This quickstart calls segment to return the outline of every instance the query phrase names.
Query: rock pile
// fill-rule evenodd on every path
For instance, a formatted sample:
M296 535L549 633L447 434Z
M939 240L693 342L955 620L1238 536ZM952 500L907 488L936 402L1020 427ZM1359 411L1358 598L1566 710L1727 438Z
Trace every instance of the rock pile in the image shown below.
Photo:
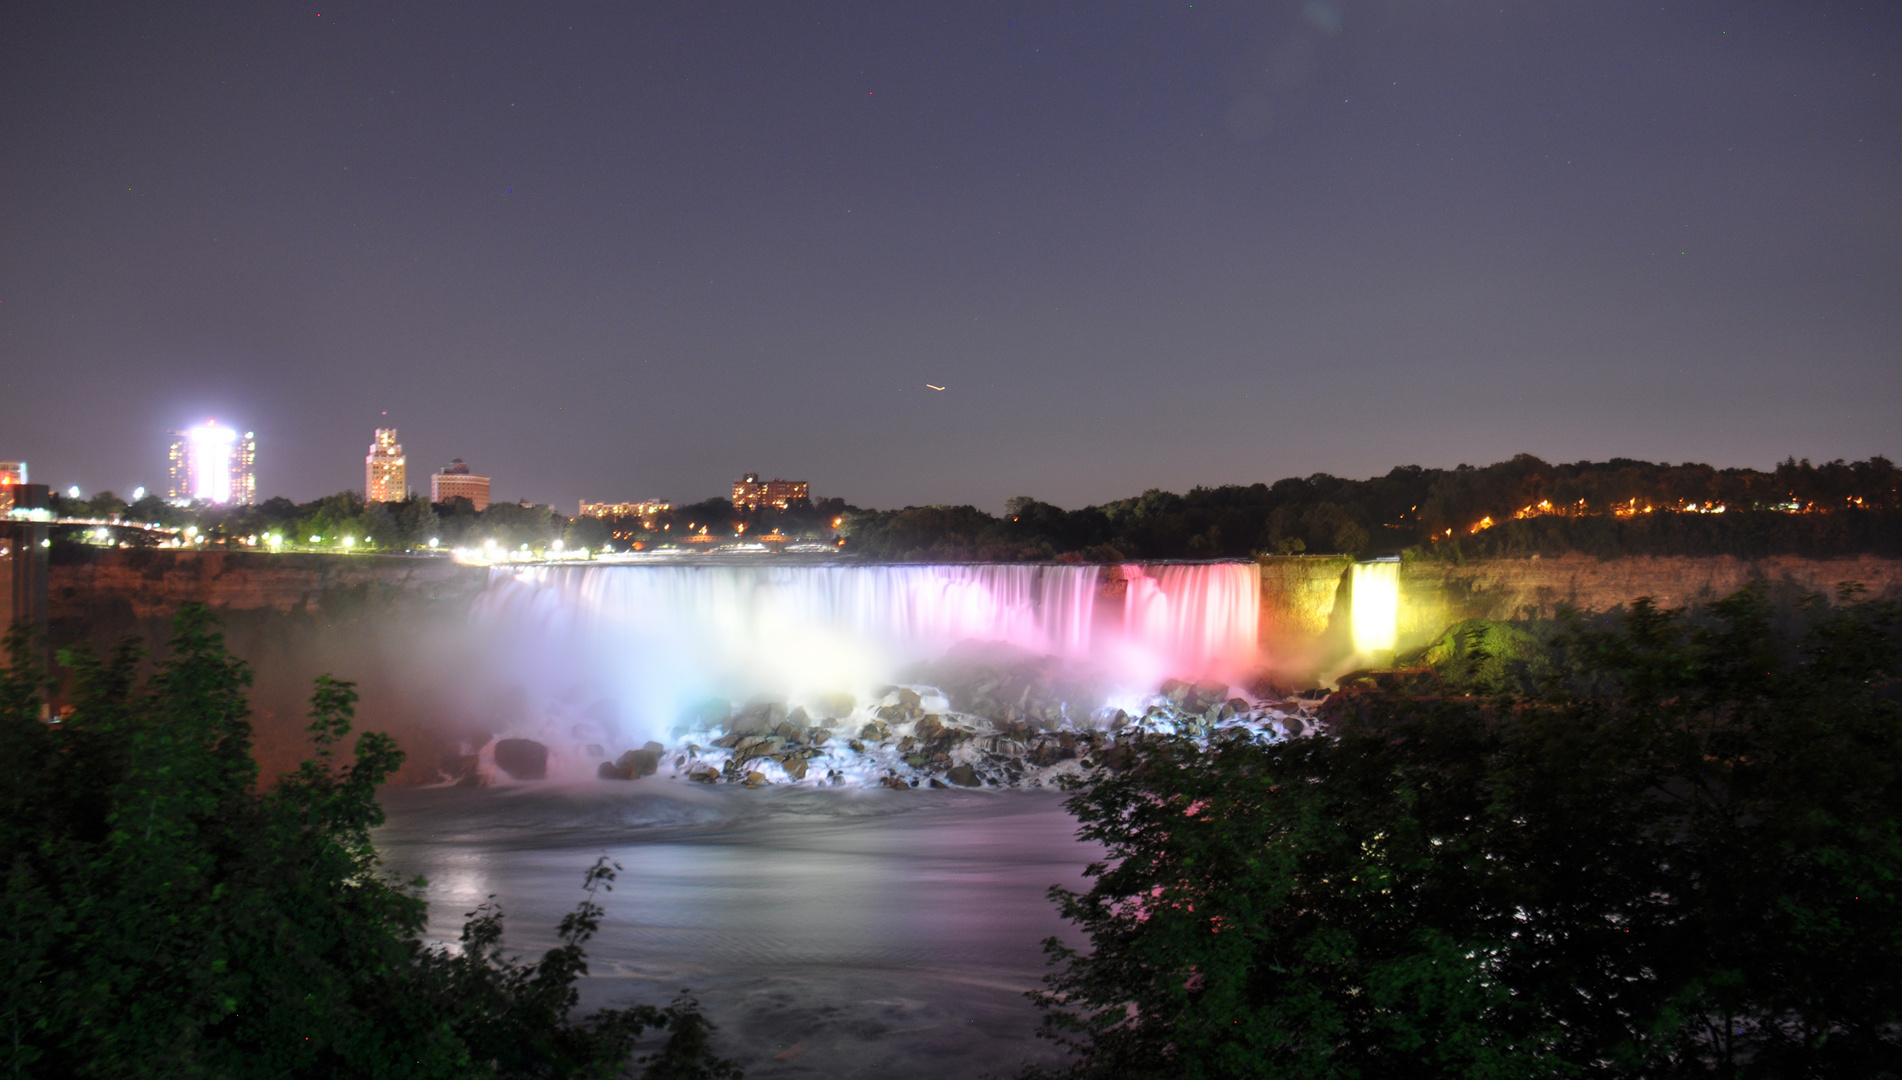
M906 672L907 683L879 688L866 703L845 694L822 695L793 704L783 700L757 700L738 707L714 698L689 707L669 744L652 740L639 747L616 746L618 724L575 724L569 741L485 737L443 757L441 772L445 783L473 784L593 776L602 781L627 782L653 778L756 787L781 784L895 788L1030 788L1051 786L1092 769L1127 769L1141 740L1163 734L1273 741L1313 734L1360 690L1358 682L1333 695L1317 690L1298 691L1263 675L1240 687L1178 679L1165 680L1155 693L1118 708L1101 708L1105 690L1073 679L1053 661L1022 652L954 651L940 662ZM561 725L544 721L538 729L544 738ZM1370 674L1368 686L1388 687Z
M755 702L714 723L704 743L688 737L669 750L656 742L599 767L602 778L633 779L660 774L708 784L732 783L754 788L778 783L898 788L1040 788L1095 768L1127 768L1139 740L1154 734L1241 737L1270 741L1315 733L1319 702L1301 698L1267 700L1234 694L1227 685L1170 680L1134 714L1119 708L1078 716L1073 702L1039 696L1035 682L1017 684L1014 700L1002 700L994 690L1010 686L1008 678L985 690L962 688L965 705L990 704L990 716L952 707L951 695L938 686L914 684L891 687L865 708L828 709L824 718L780 702Z

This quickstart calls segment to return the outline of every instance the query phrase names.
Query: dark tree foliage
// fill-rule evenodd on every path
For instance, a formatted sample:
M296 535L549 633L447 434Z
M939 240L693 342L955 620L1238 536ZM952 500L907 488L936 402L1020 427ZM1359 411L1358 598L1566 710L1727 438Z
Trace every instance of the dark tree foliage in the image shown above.
M1869 1077L1902 1075L1902 712L1894 692L1902 614L1894 604L1815 605L1801 635L1779 637L1762 588L1725 599L1702 621L1639 601L1609 629L1572 622L1538 694L1471 698L1372 696L1324 736L1277 743L1152 741L1130 771L1094 774L1069 801L1086 837L1108 848L1089 891L1052 894L1089 940L1087 951L1046 943L1056 971L1040 995L1048 1032L1077 1051L1072 1077Z
M1194 489L1184 495L1152 490L1137 497L1071 511L1027 498L1012 499L1003 518L968 506L857 512L847 519L848 550L873 558L898 561L1069 559L1109 563L1126 559L1233 558L1299 553L1365 556L1411 550L1441 559L1582 552L1609 558L1624 555L1902 554L1902 474L1884 458L1851 463L1786 462L1770 472L1617 460L1556 465L1522 455L1484 468L1427 469L1409 465L1359 482L1321 474L1264 484ZM1725 513L1673 512L1719 506ZM1657 512L1618 515L1645 507Z
M356 739L347 765L337 756L351 730L356 695L352 684L320 677L310 704L314 756L268 791L258 790L245 695L251 673L227 653L209 613L196 605L180 612L167 656L143 687L137 686L138 649L128 642L107 659L70 653L72 711L56 726L41 720L46 680L32 666L24 633L11 636L12 667L0 676L0 866L5 866L4 935L0 935L0 1056L9 1075L80 1077L536 1077L618 1075L641 1032L662 1027L672 1034L647 1076L737 1076L707 1049L705 1022L685 997L666 1009L643 1006L572 1019L577 981L587 970L583 947L601 924L595 893L610 886L617 868L603 860L584 874L585 900L559 926L560 945L532 964L503 955L501 911L488 906L473 914L456 953L421 942L426 905L409 890L381 877L369 831L383 820L374 791L401 763L402 753L388 736L368 731Z

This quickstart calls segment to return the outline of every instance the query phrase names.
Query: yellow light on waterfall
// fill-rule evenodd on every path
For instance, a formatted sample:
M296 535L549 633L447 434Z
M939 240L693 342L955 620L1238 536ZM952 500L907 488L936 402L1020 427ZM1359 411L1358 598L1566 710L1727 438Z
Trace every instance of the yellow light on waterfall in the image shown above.
M1354 645L1357 652L1366 655L1395 649L1397 621L1399 565L1397 561L1356 563L1352 568L1352 598L1351 623Z

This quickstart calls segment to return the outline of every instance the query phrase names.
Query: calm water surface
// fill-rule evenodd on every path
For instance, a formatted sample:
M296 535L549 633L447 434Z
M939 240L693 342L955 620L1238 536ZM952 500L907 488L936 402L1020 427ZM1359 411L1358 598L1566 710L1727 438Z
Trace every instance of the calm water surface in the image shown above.
M1051 884L1081 885L1081 870L1098 852L1074 839L1075 825L1052 792L757 790L644 782L595 786L387 790L382 798L390 819L376 837L391 870L428 878L432 937L454 941L465 913L493 893L508 914L509 945L531 956L553 944L553 926L579 901L583 870L602 852L624 865L601 934L589 946L592 975L582 993L585 1007L666 1000L681 987L691 987L717 1025L721 1051L743 1063L749 1077L889 1077L895 1069L924 1068L943 1078L1008 1075L1028 1060L1052 1061L1053 1048L1034 1037L1036 1011L1022 996L1046 971L1039 942L1064 930L1044 892Z

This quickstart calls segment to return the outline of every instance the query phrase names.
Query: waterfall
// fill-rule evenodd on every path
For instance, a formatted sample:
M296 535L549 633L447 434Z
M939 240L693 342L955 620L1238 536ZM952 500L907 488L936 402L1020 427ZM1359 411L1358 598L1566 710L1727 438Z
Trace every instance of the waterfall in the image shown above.
M1396 560L1356 563L1352 568L1351 589L1351 616L1352 634L1356 652L1368 657L1395 649L1398 606L1399 564Z
M737 702L759 694L795 699L838 692L860 694L896 678L907 665L937 658L962 641L993 642L1111 674L1128 692L1149 693L1163 677L1237 674L1256 660L1260 574L1253 563L1134 565L1110 569L1128 588L1119 596L1106 589L1105 567L1059 565L579 565L495 567L475 618L498 646L486 674L551 693L605 696L641 730L660 731L694 701L712 697Z

